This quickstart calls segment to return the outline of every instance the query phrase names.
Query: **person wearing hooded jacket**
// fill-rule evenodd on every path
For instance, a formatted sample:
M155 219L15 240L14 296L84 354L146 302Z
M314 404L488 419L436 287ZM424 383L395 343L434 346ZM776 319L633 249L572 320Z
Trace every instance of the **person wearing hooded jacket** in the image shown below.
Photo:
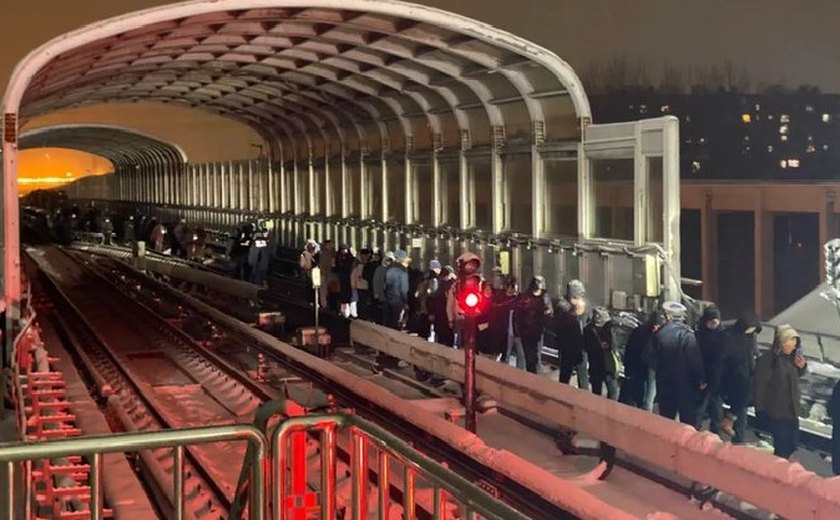
M726 329L725 333L723 353L720 362L721 371L720 382L720 390L730 408L721 421L720 430L731 436L733 443L742 443L746 441L747 411L751 395L751 386L755 370L756 358L758 354L757 334L761 332L761 325L755 314L749 312L740 317L733 326Z
M655 311L650 314L647 320L632 331L624 351L623 361L625 378L621 386L619 401L625 404L649 411L653 411L653 406L656 390L656 382L654 365L648 356L651 351L651 343L660 326L660 314Z
M720 388L725 337L724 329L721 323L720 311L714 306L710 306L703 311L695 332L695 337L703 358L704 369L708 383L698 409L697 418L698 424L702 424L707 414L710 420L710 432L719 433L723 415L723 400Z
M807 372L806 360L798 352L802 343L798 334L790 325L784 324L776 328L772 349L759 357L757 361L754 381L755 409L760 421L764 424L773 436L774 454L783 458L789 458L795 451L798 443L799 427L799 416L803 414L799 379Z
M573 373L577 373L578 389L589 390L588 360L583 341L585 328L588 320L587 313L586 293L584 284L578 280L571 280L567 285L566 295L559 303L553 318L548 326L547 343L557 349L560 354L560 367L559 382L569 384Z
M372 285L373 289L373 298L374 315L376 323L380 325L386 325L386 320L387 310L385 290L385 283L386 273L395 259L394 253L389 251L385 253L380 264L376 269L373 275Z
M678 302L665 302L662 307L666 320L665 325L655 334L652 346L656 372L660 415L672 419L679 417L680 422L697 427L697 412L703 389L707 387L703 358L692 329L685 324L687 308Z
M615 401L618 397L618 383L619 363L613 340L613 322L607 309L602 307L595 307L591 322L584 328L584 350L588 353L589 369L589 376L592 392L600 396L604 385L607 389L607 398Z
M553 313L551 301L546 292L546 286L545 279L541 276L535 276L531 281L526 292L519 299L514 317L516 334L522 343L525 357L526 370L531 373L538 374L540 346L546 323Z

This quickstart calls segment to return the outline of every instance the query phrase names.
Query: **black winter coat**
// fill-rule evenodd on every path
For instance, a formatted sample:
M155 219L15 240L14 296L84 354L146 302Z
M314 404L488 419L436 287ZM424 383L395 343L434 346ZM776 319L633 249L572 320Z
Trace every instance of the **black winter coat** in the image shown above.
M649 358L652 348L651 344L654 336L654 325L651 321L642 324L632 331L629 337L623 356L624 372L626 378L643 381L647 379L649 369L654 367L654 361Z
M479 321L479 327L485 327L484 330L479 330L479 352L492 356L496 356L506 353L507 349L507 339L509 324L510 314L514 309L518 300L518 296L509 296L503 293L494 297L485 314Z
M601 327L597 327L591 322L585 327L583 340L584 348L588 355L590 377L595 380L603 380L606 375L617 376L619 368L616 355L613 349L612 329L613 325L612 320Z
M584 342L583 325L581 318L577 316L568 304L564 306L562 301L557 312L551 320L547 328L546 343L560 352L562 366L576 366L583 361Z
M352 254L349 252L338 252L335 258L335 266L334 271L338 278L340 285L340 289L338 295L338 301L341 303L350 303L352 298L351 275L355 260Z
M658 392L677 392L680 399L692 399L699 395L700 385L707 381L702 356L693 332L685 323L675 322L666 323L656 334L653 343L654 358L656 364L657 386Z
M732 408L743 408L748 406L750 402L756 359L758 353L757 338L755 334L747 335L743 333L750 327L756 327L760 324L756 318L745 320L740 320L732 327L725 331L723 351L720 362L721 370L720 391Z
M722 361L724 354L726 337L722 325L716 329L708 329L704 322L700 322L695 333L696 342L702 356L704 368L708 385L708 391L713 394L717 394L720 390L720 386L723 366Z
M546 323L550 316L551 306L550 298L546 295L538 296L531 294L523 294L518 301L514 317L516 333L523 341L529 342L538 341L543 335Z

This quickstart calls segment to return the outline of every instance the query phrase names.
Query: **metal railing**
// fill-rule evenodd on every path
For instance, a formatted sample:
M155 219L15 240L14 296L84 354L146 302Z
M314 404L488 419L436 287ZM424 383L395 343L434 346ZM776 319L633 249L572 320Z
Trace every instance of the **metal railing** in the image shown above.
M15 481L17 463L72 456L85 456L90 462L90 520L101 520L103 511L102 454L132 452L155 449L170 448L174 450L174 464L173 473L174 499L173 510L175 519L183 520L185 511L184 466L184 452L186 446L229 441L248 441L250 458L244 461L251 469L251 479L249 503L249 519L254 520L263 520L265 500L264 485L265 481L264 468L267 442L264 435L253 426L241 425L231 425L199 428L84 437L43 442L28 442L0 446L0 464L5 463L5 472L8 483L6 491L6 509L3 518L10 520L17 519Z
M400 438L357 416L338 414L333 415L292 418L282 422L271 437L272 457L275 462L272 479L276 484L272 486L273 520L282 520L301 517L295 515L305 510L304 517L318 510L321 520L333 520L336 516L336 464L337 438L340 433L349 433L351 458L350 473L352 492L349 518L356 520L369 518L368 484L371 471L375 472L377 486L376 518L389 520L391 505L391 488L401 489L404 520L415 520L418 516L418 497L417 479L421 479L431 485L431 502L426 511L435 520L449 517L445 511L446 503L453 503L462 510L459 517L469 520L480 518L491 520L526 520L526 516L492 497L480 488L416 450ZM319 438L320 487L313 494L306 474L308 461L307 442L316 433ZM391 481L390 474L394 464L402 467L402 482ZM376 463L372 470L369 448L376 450Z

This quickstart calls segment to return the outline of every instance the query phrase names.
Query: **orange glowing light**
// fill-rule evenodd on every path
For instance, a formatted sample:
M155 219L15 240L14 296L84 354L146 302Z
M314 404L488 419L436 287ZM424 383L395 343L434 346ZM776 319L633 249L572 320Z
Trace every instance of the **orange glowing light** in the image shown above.
M18 155L18 169L19 173L18 182L20 194L24 195L30 191L53 188L70 183L80 178L91 175L101 175L113 172L113 165L107 159L84 152L73 150L56 148L24 149Z

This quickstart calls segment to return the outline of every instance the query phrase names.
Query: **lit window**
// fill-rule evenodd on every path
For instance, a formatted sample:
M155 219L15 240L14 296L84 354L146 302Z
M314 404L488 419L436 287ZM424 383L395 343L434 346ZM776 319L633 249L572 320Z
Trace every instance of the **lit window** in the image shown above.
M755 110L756 112L760 111L760 104L755 104Z
M783 135L785 135L789 133L789 126L786 124L784 124L779 127L779 133Z
M639 106L639 111L642 115L643 114L647 113L647 105L645 104L643 104Z
M809 135L807 138L808 143L809 142L813 142L813 136Z
M774 150L774 149L773 145L768 145L767 147L767 151L768 153L772 153Z
M702 144L701 145L706 143L706 139L704 137L700 137L698 141L698 144Z
M826 151L829 149L829 145L828 144L824 144L822 147L823 150Z
M808 144L808 145L806 148L806 153L814 153L816 150L815 146L812 144Z
M698 161L693 161L691 166L692 170L692 173L697 173L701 171L702 167L701 163Z
M788 163L787 160L781 160L780 163L780 167L784 169L785 169L788 167Z
M822 121L825 123L830 123L832 118L831 119L831 114L825 113L823 113L822 116Z
M774 116L771 114L767 116L768 120L774 120Z
M687 115L685 117L685 121L690 123L691 121L691 116Z
M664 113L670 113L670 106L668 105L664 105L662 106L661 107L661 112Z
M783 123L789 123L790 121L790 116L787 114L782 114L780 117L780 122Z
M798 168L800 165L800 161L797 159L788 159L787 163L789 168Z
M743 113L745 114L742 114L742 121L744 124L748 124L751 123L751 114L747 113Z
M787 142L788 140L788 136L786 135L781 135L780 138L782 142Z
M810 113L814 112L814 107L811 105L806 105L805 110L806 112Z
M746 142L750 142L750 137L748 136L744 136L743 140L746 144Z

